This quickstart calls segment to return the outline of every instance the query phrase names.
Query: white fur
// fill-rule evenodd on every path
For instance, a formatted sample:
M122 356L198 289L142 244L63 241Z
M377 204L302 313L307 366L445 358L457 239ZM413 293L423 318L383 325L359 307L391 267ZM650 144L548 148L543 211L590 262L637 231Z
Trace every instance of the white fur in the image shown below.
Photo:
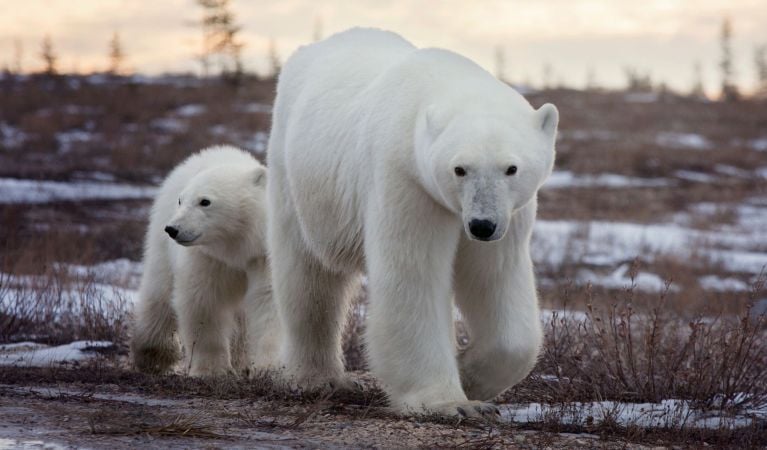
M536 193L552 170L558 113L552 104L535 111L523 97L463 56L441 49L418 49L393 32L355 28L298 50L284 65L279 80L270 140L268 196L270 209L268 235L275 298L286 335L279 354L288 374L302 384L344 383L340 336L350 293L360 272L368 270L370 301L366 338L372 370L384 383L394 406L402 411L423 410L452 414L479 406L476 400L489 400L524 378L535 364L542 336L529 243L537 206ZM472 343L464 353L456 357L452 312L453 298L465 317ZM475 240L468 227L473 218L497 224L489 243ZM456 165L466 169L465 177L455 176ZM511 164L519 171L509 177L505 172Z
M168 371L181 356L175 334L177 330L186 355L184 367L192 375L217 375L248 366L262 368L272 365L276 356L277 338L276 312L272 303L270 277L265 248L266 210L266 169L250 155L236 148L221 146L204 150L190 157L171 172L161 187L153 205L146 241L143 273L136 312L136 321L131 345L135 366L144 371L159 372ZM164 230L167 225L179 229L175 241ZM211 203L207 206L199 205L203 199Z

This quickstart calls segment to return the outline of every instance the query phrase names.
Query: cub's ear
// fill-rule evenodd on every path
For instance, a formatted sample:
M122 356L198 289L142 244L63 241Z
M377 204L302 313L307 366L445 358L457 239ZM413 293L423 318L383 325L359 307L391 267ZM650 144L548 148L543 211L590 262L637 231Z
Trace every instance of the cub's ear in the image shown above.
M559 119L558 109L551 103L547 103L543 105L535 112L536 116L536 120L539 125L541 130L549 136L553 137L556 133Z
M265 166L260 166L252 170L253 172L251 178L253 181L254 185L259 186L265 186L267 179L267 170Z

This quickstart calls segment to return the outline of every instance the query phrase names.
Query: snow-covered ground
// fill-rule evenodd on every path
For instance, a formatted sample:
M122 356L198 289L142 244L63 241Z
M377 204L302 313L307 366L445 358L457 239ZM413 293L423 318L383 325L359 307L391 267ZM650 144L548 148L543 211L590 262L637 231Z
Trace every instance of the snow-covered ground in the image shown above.
M767 409L745 411L737 416L726 416L693 408L690 401L669 399L656 403L634 403L607 401L595 402L575 402L558 405L550 405L538 403L502 405L501 410L504 420L522 423L542 421L549 414L564 414L559 421L564 424L586 425L591 421L598 423L607 418L613 419L621 426L635 425L650 428L676 428L682 426L690 428L731 428L748 426L756 420L767 418Z
M584 284L588 283L613 289L623 289L632 285L637 289L641 291L657 293L666 291L671 292L678 292L680 288L672 283L668 284L659 275L647 272L639 271L632 280L630 273L630 264L624 263L607 275L600 275L588 269L580 269L575 280L577 282Z
M21 147L28 138L27 134L23 131L5 122L0 122L0 147L7 150L12 150Z
M616 174L609 174L589 175L575 174L569 171L555 171L543 185L543 189L560 189L582 187L628 188L643 187L664 187L673 185L675 181L664 178L646 178L632 177Z
M0 178L0 203L11 204L35 204L62 201L96 200L135 199L145 199L152 198L156 192L156 188L151 186L83 181L62 182L58 181L38 180L7 178Z
M560 267L568 261L578 260L584 263L599 266L613 265L632 260L639 256L652 260L655 255L662 254L688 257L692 265L703 258L707 262L719 262L729 271L759 274L767 264L767 253L763 250L752 250L757 246L767 241L767 230L746 235L715 231L705 231L687 228L674 224L643 224L598 221L586 222L540 220L536 223L533 245L533 257L539 263L553 268Z
M714 148L712 144L706 137L699 134L693 133L662 132L656 136L656 143L662 147L666 147L684 149L707 150Z
M95 137L93 133L89 131L80 129L72 129L62 132L56 133L56 138L58 145L58 149L59 153L64 154L68 153L80 147L84 144L92 141Z
M242 144L243 148L257 154L265 154L268 146L268 134L264 132L256 132L251 135L249 139L245 140Z
M0 345L0 366L35 367L47 367L57 365L71 364L95 357L100 349L105 349L113 346L113 342L103 341L77 341L64 345L52 346L31 342L25 342Z
M663 256L688 260L691 267L717 267L742 277L722 277L717 272L701 277L698 282L703 289L721 292L744 292L767 267L767 202L760 198L750 198L739 204L700 203L692 205L688 210L673 215L670 222L645 224L624 222L594 221L537 220L533 236L532 255L537 265L556 273L567 265L581 266L574 281L583 284L587 283L612 288L627 287L632 283L628 275L628 263L638 257L647 262ZM660 273L640 272L634 280L638 289L653 292L665 289L665 281ZM695 220L706 223L708 217L724 211L733 216L733 222L702 229L694 227ZM671 285L669 290L674 291L677 286Z

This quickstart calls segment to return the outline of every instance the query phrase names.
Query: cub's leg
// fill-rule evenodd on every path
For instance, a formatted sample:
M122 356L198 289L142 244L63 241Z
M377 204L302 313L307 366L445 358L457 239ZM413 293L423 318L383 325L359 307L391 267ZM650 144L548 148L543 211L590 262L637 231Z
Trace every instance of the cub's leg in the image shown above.
M214 376L233 372L230 349L236 328L235 314L241 306L245 285L245 277L227 268L222 264L197 252L190 251L179 270L173 296L173 305L178 319L180 336L185 350L185 365L191 376Z
M163 373L172 369L174 364L181 358L180 346L176 337L177 322L171 303L172 290L174 283L174 277L168 262L158 255L153 256L149 255L145 263L145 267L139 291L139 298L135 312L134 324L131 342L131 352L133 363L139 371L150 373Z

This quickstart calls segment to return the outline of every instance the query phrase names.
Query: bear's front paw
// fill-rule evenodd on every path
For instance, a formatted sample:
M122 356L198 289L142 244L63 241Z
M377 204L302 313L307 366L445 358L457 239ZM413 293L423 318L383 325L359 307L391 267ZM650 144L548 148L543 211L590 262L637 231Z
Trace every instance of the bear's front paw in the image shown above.
M448 402L425 406L424 408L427 413L432 413L448 417L467 418L475 418L493 421L498 421L502 417L499 408L494 404L485 402L468 400L460 402Z
M135 347L132 352L133 363L137 370L145 373L156 374L162 374L170 371L174 365L180 358L180 349L176 347L155 346Z

